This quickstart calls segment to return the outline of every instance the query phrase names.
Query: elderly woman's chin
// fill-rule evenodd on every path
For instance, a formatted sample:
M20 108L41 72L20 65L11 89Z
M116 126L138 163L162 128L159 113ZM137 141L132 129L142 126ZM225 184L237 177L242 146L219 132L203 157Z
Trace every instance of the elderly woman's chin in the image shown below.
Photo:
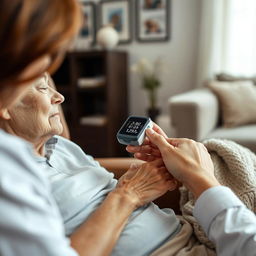
M50 122L51 130L51 134L54 135L60 135L63 131L63 127L61 123L60 118L57 114L56 116L51 117L49 121Z

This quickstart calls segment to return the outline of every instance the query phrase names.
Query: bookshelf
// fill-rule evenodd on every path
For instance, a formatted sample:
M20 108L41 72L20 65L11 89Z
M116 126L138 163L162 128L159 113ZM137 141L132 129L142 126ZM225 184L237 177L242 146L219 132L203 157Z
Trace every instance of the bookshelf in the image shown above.
M96 157L104 157L127 156L124 146L119 145L116 139L116 134L118 130L127 117L128 113L127 90L127 53L123 51L100 51L83 51L69 52L60 67L53 76L57 88L65 97L65 101L63 104L63 109L70 129L71 139L82 147L85 152Z

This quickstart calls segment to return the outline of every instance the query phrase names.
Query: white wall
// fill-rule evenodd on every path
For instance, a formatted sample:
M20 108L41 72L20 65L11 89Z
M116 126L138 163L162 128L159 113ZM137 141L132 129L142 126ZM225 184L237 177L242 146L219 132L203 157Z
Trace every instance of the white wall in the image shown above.
M158 97L159 106L164 114L168 112L167 103L168 98L173 95L191 89L195 87L197 59L198 53L198 47L199 29L201 9L201 0L171 0L170 13L171 26L170 27L170 41L166 42L150 43L141 43L136 41L134 27L133 28L133 40L130 44L119 46L116 48L126 50L129 52L130 60L130 65L140 58L145 57L153 60L162 55L167 65L167 72L163 73L162 85L159 90ZM148 101L146 93L142 88L139 80L136 75L130 72L129 91L129 108L130 114L144 115L148 105ZM132 13L134 21L135 21L135 13ZM135 0L133 0L133 5L135 8Z
M153 60L159 56L163 56L165 61L168 66L167 71L163 74L162 85L159 90L158 99L159 105L163 113L168 113L167 101L170 96L190 89L195 87L196 75L196 69L198 50L199 26L200 22L201 0L172 0L170 13L171 27L170 33L171 37L170 41L158 43L140 43L134 38L132 43L124 46L119 46L118 48L127 50L130 54L130 65L143 56ZM148 102L146 92L141 87L140 81L135 74L130 73L129 92L129 109L131 114L136 114L141 115L145 114Z

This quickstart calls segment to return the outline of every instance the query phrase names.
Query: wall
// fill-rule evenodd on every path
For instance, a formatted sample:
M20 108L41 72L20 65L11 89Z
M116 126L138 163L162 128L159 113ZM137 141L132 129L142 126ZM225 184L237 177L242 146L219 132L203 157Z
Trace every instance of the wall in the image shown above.
M197 59L198 51L199 25L200 22L201 0L171 0L170 12L171 16L170 18L171 22L170 31L171 38L169 42L147 43L140 43L136 41L134 28L135 23L133 27L133 38L132 43L125 45L117 46L118 49L126 50L129 52L130 60L130 65L139 59L143 57L153 60L160 56L164 57L164 60L166 64L166 71L163 75L162 80L162 85L159 91L158 96L159 107L162 109L162 113L168 113L167 102L168 98L173 95L191 89L195 87ZM129 108L130 114L144 115L148 105L148 101L146 93L141 87L138 77L129 70L130 74L129 89ZM135 0L131 0L133 5L135 11ZM135 13L132 13L132 18L135 22Z
M158 98L159 105L163 113L168 113L167 102L168 98L172 95L189 90L195 87L198 48L199 28L200 20L201 0L172 0L170 9L171 17L171 29L170 33L171 37L170 41L158 43L140 43L134 38L132 43L125 46L119 46L118 48L127 50L130 54L130 65L142 57L146 57L153 60L159 56L163 56L166 64L166 72L163 74L162 85L159 91ZM136 74L130 73L129 90L129 104L130 114L144 115L148 105L147 96L145 91L141 89L141 84Z

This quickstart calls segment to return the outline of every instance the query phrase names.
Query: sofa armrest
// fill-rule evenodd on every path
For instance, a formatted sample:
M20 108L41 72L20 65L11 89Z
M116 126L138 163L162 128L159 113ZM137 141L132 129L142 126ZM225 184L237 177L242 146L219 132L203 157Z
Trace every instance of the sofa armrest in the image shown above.
M199 141L205 138L209 132L213 130L217 126L219 119L219 107L218 100L214 93L211 92L210 89L204 88L202 89L196 89L188 92L173 96L168 100L169 108L170 109L171 121L176 133L176 137L181 137L190 138Z
M95 158L95 160L99 162L101 166L102 166L109 171L114 173L116 179L119 179L129 168L132 163L142 164L144 162L135 158L129 157L108 157L104 158Z
M128 170L131 163L143 163L143 161L138 160L134 158L130 158L126 157L128 158L95 158L95 160L99 162L101 166L102 166L109 171L114 173L116 179L118 179ZM154 201L160 208L172 208L175 212L176 214L180 214L179 202L180 196L179 190L178 188L173 191L168 191L166 194L159 198Z

